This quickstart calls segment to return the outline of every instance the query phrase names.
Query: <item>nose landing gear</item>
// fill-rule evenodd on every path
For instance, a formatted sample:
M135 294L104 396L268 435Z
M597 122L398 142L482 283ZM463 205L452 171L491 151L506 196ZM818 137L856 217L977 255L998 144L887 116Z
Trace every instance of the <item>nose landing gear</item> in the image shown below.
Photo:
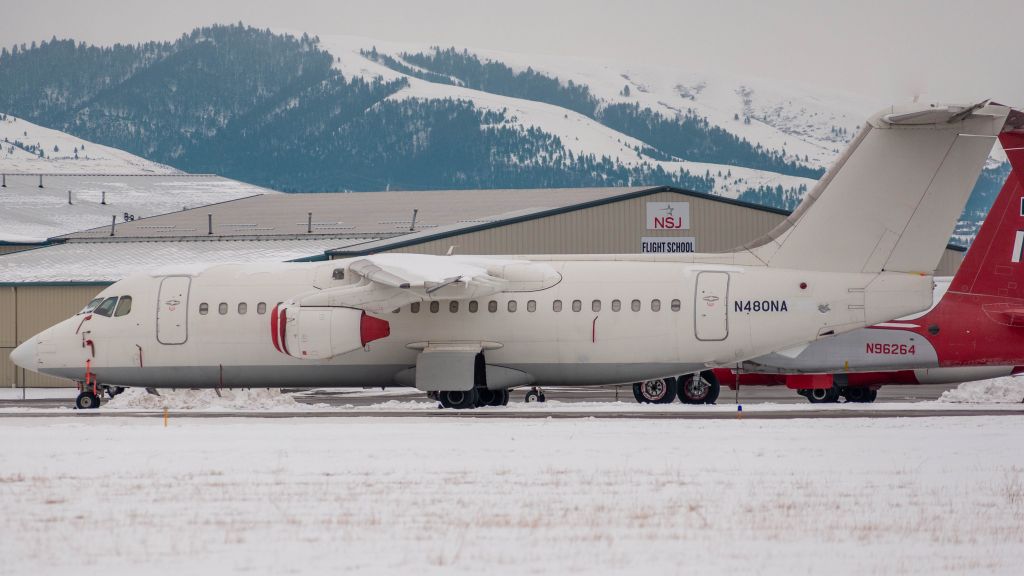
M85 389L80 392L76 398L75 404L77 409L94 409L99 408L101 402L100 400L100 396L90 389Z

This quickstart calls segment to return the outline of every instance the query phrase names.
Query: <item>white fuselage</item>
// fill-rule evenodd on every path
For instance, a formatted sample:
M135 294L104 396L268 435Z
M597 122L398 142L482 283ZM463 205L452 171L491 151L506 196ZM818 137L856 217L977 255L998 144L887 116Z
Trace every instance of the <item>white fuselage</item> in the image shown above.
M323 360L305 360L280 353L273 344L269 317L273 307L300 294L331 288L330 270L347 265L344 260L313 263L224 265L188 272L135 275L110 286L99 296L132 296L132 310L123 316L79 314L37 335L11 357L28 369L83 381L87 363L100 384L121 386L202 387L386 386L407 384L396 380L397 375L414 367L423 344L474 343L482 345L487 364L524 372L533 383L547 386L624 383L697 371L709 366L727 366L781 349L922 310L931 304L932 277L913 274L865 274L813 272L677 259L572 256L531 258L551 266L560 276L558 283L544 290L500 293L478 300L429 300L376 315L390 324L390 335L351 352ZM160 287L167 277L186 287L182 298L169 300Z

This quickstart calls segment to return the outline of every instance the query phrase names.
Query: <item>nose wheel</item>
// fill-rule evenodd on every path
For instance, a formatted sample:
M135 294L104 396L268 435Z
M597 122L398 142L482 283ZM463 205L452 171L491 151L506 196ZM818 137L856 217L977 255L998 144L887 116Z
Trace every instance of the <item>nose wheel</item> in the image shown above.
M87 390L80 392L76 399L75 404L78 409L94 409L99 408L101 401L99 396L91 390Z

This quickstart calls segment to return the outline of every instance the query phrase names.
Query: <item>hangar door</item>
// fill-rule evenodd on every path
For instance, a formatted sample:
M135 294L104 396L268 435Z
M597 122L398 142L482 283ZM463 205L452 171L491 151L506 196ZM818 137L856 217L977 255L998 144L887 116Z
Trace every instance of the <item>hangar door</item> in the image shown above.
M161 282L159 291L156 328L158 342L165 344L183 344L187 339L187 321L188 297L191 277L181 276L164 277Z
M726 339L728 335L728 298L729 274L724 272L700 272L697 277L694 309L695 313L695 335L698 340L709 341L718 341Z

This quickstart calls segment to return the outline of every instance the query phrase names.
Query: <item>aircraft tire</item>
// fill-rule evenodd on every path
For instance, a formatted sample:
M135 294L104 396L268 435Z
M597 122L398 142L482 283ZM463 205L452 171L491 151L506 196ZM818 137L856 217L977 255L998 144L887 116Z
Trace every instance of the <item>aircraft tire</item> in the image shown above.
M660 378L634 384L634 395L640 403L661 404L665 404L673 402L676 396L677 390L677 378Z
M877 389L869 389L866 393L864 399L861 401L867 403L872 403L877 399L878 391Z
M500 401L497 391L484 388L477 390L477 396L476 407L482 407L492 405L493 407L495 401Z
M848 387L843 391L842 395L846 400L847 402L862 403L867 403L872 402L877 395L877 391L862 387Z
M507 389L491 391L491 397L485 405L492 406L504 406L508 404L509 391Z
M90 391L83 391L77 396L75 404L78 409L96 409L100 407L100 397Z
M812 403L834 403L838 401L839 393L837 389L833 387L834 388L823 389L812 389L808 391L807 396L808 400Z
M679 400L683 403L690 404L714 404L718 399L720 392L720 385L713 373L709 371L705 371L698 374L683 376L677 379L679 383L677 392ZM698 385L694 385L694 380L699 378Z
M532 388L527 392L524 400L526 403L537 402L545 402L546 398L542 390L536 388Z
M125 388L118 386L111 387L105 387L104 389L107 394L111 399L118 395L124 392Z
M479 396L476 389L472 389L468 391L442 391L440 394L440 400L443 407L457 409L466 409L475 408Z

